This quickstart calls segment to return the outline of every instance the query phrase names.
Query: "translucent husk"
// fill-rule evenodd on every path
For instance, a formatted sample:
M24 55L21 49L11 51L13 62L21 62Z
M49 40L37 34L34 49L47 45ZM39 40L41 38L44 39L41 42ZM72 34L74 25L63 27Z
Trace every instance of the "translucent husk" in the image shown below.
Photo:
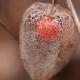
M32 80L49 80L51 77L56 75L69 61L72 55L77 48L78 44L80 39L79 38L78 29L76 27L69 11L63 8L59 5L54 5L53 12L49 11L51 10L51 6L52 6L49 2L49 4L37 2L38 3L35 3L28 8L25 12L23 16L22 22L20 28L20 45L21 57L23 61L24 66L26 70L30 76ZM50 42L47 42L41 39L38 35L36 26L38 21L42 18L47 16L54 17L55 17L55 21L57 19L61 22L62 26L62 31L59 36L58 34L57 37L57 38ZM50 16L50 12L52 13Z

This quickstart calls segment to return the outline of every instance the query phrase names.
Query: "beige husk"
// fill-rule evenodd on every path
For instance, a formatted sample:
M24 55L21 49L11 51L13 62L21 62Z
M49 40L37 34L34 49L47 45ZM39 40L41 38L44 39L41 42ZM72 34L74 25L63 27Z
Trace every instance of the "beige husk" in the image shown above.
M56 75L69 61L72 55L75 51L76 50L80 39L79 40L79 35L78 30L75 25L71 16L70 12L67 10L63 8L59 5L54 5L53 11L51 16L50 13L51 6L50 2L49 4L37 2L38 3L35 3L28 8L25 12L23 16L22 22L20 28L20 47L21 57L23 61L24 66L26 70L30 76L32 80L49 80L51 77ZM40 19L44 17L48 16L50 15L51 17L55 17L55 19L59 19L61 22L63 30L62 31L60 34L61 35L58 35L57 39L51 42L47 42L39 38L39 36L38 36L36 27L37 23Z

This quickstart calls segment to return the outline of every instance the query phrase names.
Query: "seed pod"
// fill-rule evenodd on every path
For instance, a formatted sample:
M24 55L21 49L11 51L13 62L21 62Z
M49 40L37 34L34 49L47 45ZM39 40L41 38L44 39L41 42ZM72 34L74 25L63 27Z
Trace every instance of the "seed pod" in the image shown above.
M20 47L21 57L23 61L24 66L30 76L32 80L47 80L51 78L51 77L56 75L69 61L72 55L75 51L77 48L79 41L79 36L78 31L76 27L69 11L63 8L59 5L54 5L53 11L51 16L51 13L50 15L51 4L46 3L42 3L38 2L30 6L25 12L23 16L22 22L20 28Z

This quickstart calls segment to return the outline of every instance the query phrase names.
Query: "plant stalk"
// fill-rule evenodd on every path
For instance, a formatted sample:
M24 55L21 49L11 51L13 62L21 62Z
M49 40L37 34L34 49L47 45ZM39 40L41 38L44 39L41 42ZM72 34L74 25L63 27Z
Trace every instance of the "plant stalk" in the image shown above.
M69 8L73 18L77 27L80 33L80 24L79 19L75 10L73 4L71 0L66 0L68 7Z
M54 5L55 0L52 0L52 5L51 9L50 14L52 14Z
M12 30L4 24L4 23L0 18L0 25L10 33L18 42L18 38L17 38Z

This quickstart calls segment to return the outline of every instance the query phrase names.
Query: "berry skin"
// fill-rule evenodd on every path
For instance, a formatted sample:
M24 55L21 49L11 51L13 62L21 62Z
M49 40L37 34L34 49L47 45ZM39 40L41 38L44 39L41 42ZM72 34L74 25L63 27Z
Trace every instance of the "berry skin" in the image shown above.
M44 41L47 41L48 42L56 40L59 36L60 37L62 31L62 27L60 21L54 17L45 17L41 19L37 24L37 33L40 38Z

